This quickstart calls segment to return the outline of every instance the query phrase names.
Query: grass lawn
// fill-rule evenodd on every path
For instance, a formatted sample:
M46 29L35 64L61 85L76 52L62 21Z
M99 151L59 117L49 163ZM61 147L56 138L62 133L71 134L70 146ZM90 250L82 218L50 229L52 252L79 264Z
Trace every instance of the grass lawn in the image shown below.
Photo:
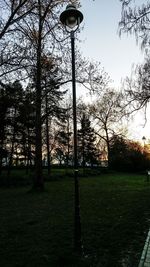
M86 266L93 267L137 267L144 244L147 233L150 226L150 185L145 181L145 177L141 175L129 174L113 174L109 173L91 177L80 178L80 195L81 209L82 231L85 257L81 260L73 254L73 233L74 203L74 187L73 178L64 178L46 183L46 191L43 193L33 193L29 192L30 186L4 188L0 188L0 266L5 267L68 267Z

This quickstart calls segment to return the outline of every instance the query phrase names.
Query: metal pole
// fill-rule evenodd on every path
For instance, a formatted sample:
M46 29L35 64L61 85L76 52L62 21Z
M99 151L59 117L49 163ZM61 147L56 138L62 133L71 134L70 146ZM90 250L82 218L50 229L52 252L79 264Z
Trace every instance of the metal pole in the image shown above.
M74 224L75 222L74 229L74 245L75 251L81 254L82 254L82 248L81 233L81 229L80 210L79 191L78 171L78 164L77 145L77 126L76 107L76 88L75 69L75 47L74 42L75 40L74 35L74 31L71 31L71 44L72 62L72 84L73 102L73 120L74 138L74 173L75 191L75 217Z

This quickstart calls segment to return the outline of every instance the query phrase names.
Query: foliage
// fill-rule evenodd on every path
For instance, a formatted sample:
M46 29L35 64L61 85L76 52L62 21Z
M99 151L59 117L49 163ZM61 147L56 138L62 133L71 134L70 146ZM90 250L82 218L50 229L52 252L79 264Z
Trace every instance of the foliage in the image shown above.
M24 91L22 85L17 81L13 82L15 83L9 84L3 84L0 89L0 101L2 101L0 112L1 122L0 141L0 145L2 149L6 150L9 162L10 168L12 164L14 157L23 156L24 158L29 157L31 158L31 146L34 146L35 142L35 133L33 119L34 121L34 104L32 103L33 99L33 93L28 90ZM1 159L1 165L2 163L2 157Z
M63 162L67 167L69 164L69 162L72 166L72 162L70 152L73 152L71 151L70 151L72 147L71 142L72 133L68 131L67 132L64 126L62 129L63 130L58 131L57 136L56 138L58 143L57 144L55 151L56 151L55 156L57 160L58 158L61 166L61 162L63 161Z
M99 154L97 149L96 146L96 136L93 128L91 127L91 123L88 116L82 111L81 123L81 127L78 131L78 159L80 163L83 168L88 165L93 166L94 164L98 164L98 158Z
M132 172L139 171L145 171L150 168L150 157L149 153L145 150L143 148L138 142L136 142L125 139L121 136L117 136L115 135L111 141L110 146L110 168L121 171L134 171Z

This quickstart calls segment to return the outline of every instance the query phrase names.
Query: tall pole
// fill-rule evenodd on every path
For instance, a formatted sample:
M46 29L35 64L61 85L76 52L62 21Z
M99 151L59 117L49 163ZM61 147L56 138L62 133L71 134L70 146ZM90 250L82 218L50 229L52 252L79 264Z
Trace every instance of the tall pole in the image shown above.
M76 87L75 68L75 42L74 31L71 31L70 35L71 39L71 43L72 63L72 83L73 103L73 120L74 140L74 173L75 193L75 200L74 198L75 204L74 202L75 208L75 217L74 224L75 222L74 229L74 245L75 251L79 253L80 254L82 254L82 249L81 230L80 210L79 191L78 171L78 165L77 138L77 125L76 106Z

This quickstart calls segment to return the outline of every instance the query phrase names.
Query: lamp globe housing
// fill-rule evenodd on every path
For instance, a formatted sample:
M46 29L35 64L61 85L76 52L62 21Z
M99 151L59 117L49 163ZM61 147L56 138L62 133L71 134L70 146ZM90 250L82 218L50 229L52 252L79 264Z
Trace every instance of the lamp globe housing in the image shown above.
M72 29L77 26L79 26L79 25L83 20L83 14L78 10L76 8L73 4L69 4L68 6L67 4L66 10L61 13L60 18L61 23L65 26L70 27L68 28Z

